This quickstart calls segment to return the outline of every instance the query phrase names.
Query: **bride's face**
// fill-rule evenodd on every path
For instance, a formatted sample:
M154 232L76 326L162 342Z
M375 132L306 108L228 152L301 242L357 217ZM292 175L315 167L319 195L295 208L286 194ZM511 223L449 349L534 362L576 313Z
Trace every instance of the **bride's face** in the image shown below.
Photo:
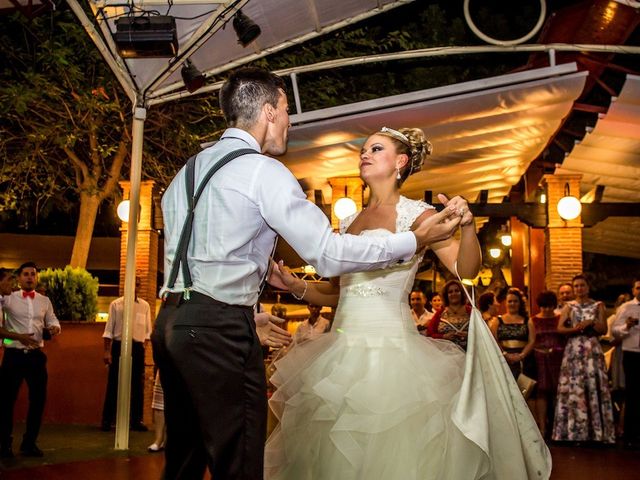
M395 181L397 173L397 168L402 168L408 160L406 154L398 154L394 143L390 138L384 135L372 135L367 140L361 150L359 167L360 171L360 176L365 182L369 183L374 180L382 180Z

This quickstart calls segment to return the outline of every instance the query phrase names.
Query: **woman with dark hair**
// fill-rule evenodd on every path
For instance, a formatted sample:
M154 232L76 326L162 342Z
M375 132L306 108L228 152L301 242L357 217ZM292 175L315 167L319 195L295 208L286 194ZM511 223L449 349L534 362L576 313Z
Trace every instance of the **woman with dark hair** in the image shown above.
M552 425L553 418L549 414L554 408L560 370L566 340L563 334L558 332L558 323L560 316L555 314L554 310L557 306L557 295L552 291L543 291L538 295L536 302L540 310L532 319L535 327L536 335L536 340L534 348L534 357L536 364L537 382L533 413L542 435L546 437L548 427Z
M507 313L491 321L489 326L497 341L516 380L521 372L532 378L536 378L535 369L535 362L531 353L534 347L536 335L535 327L527 312L524 294L517 288L510 288L506 295Z
M480 311L484 320L489 324L491 320L497 317L500 305L494 292L485 292L479 297L478 302L478 308Z
M603 352L598 337L607 331L603 304L594 300L589 297L589 285L585 274L580 274L573 277L572 284L576 299L564 305L558 324L558 331L568 336L560 371L552 439L556 441L589 441L609 443L615 443L615 433L612 404Z
M436 338L448 340L454 343L466 351L471 308L467 303L463 285L457 280L449 280L442 289L443 308L437 311L427 325L427 337Z

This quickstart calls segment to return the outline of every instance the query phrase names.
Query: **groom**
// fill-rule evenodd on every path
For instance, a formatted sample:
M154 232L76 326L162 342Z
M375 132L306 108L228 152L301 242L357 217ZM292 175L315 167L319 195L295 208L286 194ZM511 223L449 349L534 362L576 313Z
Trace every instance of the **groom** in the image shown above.
M165 479L201 479L207 466L215 480L237 479L256 480L263 478L263 452L266 428L266 384L262 354L253 319L253 310L268 270L277 235L281 235L297 252L323 276L332 277L348 272L379 268L410 260L416 251L434 242L449 238L460 224L460 217L452 206L427 219L416 231L376 238L334 234L324 212L307 200L296 179L283 164L267 155L283 155L286 151L290 124L285 84L279 76L260 69L246 68L235 71L224 84L220 93L220 103L229 127L217 143L198 154L195 166L196 191L207 171L227 153L247 148L254 152L236 158L214 175L207 184L197 205L188 248L177 250L188 209L184 167L176 176L164 194L162 205L165 228L165 283L161 292L165 300L156 322L152 338L155 362L159 369L164 390L167 433Z

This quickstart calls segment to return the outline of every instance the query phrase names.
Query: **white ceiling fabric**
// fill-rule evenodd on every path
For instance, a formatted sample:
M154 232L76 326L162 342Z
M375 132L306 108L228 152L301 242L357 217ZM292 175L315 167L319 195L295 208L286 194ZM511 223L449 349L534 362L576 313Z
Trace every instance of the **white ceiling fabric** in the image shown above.
M561 168L556 169L556 173L582 174L581 194L585 194L600 185L605 187L602 202L640 202L640 76L628 75L620 95L612 99L612 103L607 113L601 115L596 125L572 151L564 161ZM640 217L610 217L592 227L583 229L583 251L636 258L640 258L640 250L637 243L640 238Z
M223 72L287 47L407 3L414 0L187 0L151 0L135 1L136 15L141 15L139 8L175 17L179 46L177 58L146 58L124 59L119 57L112 39L116 19L128 14L129 10L121 0L87 0L95 18L89 23L96 24L104 43L103 55L108 55L123 77L128 77L132 83L128 89L137 91L137 98L156 99L156 103L166 95L181 92L181 96L188 96L181 78L179 66L188 58L202 71L211 75ZM239 9L261 27L262 33L256 40L245 48L239 44L232 23L233 14ZM164 72L171 67L174 71L164 78ZM82 14L77 7L74 11L80 18ZM67 0L73 6L80 0Z
M523 72L417 92L292 116L289 150L282 160L308 189L322 189L326 196L331 194L326 181L333 176L358 176L358 153L367 135L385 125L392 128L421 127L434 146L433 154L428 158L422 171L411 176L403 187L403 194L413 198L422 198L426 189L435 193L460 194L474 201L481 190L489 190L489 202L499 203L544 148L570 111L574 101L583 90L586 72L577 72L574 63Z

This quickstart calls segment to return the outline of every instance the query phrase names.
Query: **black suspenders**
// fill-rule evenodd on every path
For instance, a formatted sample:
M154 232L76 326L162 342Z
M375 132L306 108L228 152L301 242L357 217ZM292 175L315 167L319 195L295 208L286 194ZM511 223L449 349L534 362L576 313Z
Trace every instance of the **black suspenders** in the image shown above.
M190 297L190 291L193 283L187 261L187 252L191 237L196 206L201 195L207 184L213 175L222 167L237 157L247 154L257 154L258 152L253 149L240 149L228 153L211 168L203 178L194 196L195 184L195 163L197 155L192 157L187 161L185 175L188 211L180 236L168 281L166 287L171 290L174 287L180 266L182 267L184 289L183 298L187 301Z

